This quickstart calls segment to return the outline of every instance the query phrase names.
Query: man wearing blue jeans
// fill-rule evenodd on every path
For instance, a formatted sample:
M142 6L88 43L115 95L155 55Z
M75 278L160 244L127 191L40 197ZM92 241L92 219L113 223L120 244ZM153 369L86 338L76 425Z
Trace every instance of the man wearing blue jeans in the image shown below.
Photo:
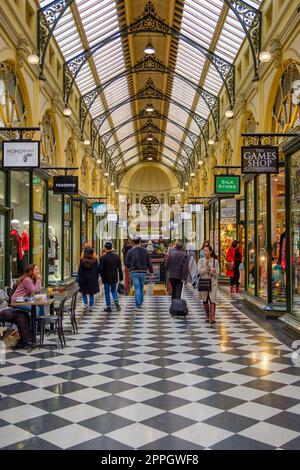
M100 273L104 286L106 305L105 312L112 312L111 305L110 292L111 292L117 312L121 310L118 297L117 288L118 276L119 274L119 281L123 283L123 274L120 256L112 250L112 242L106 242L104 247L105 253L101 256L100 261Z
M153 275L153 269L149 252L141 246L141 238L137 238L133 240L134 244L134 247L128 251L125 260L125 266L127 266L130 272L135 294L135 302L136 304L135 311L141 311L144 297L144 287L146 275L148 271Z

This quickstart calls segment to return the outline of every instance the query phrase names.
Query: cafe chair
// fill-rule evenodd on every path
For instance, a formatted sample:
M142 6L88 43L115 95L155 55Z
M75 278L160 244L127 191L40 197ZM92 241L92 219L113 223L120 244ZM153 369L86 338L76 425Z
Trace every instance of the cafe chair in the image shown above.
M57 315L44 315L37 318L37 322L40 326L40 347L43 345L45 334L46 325L54 326L54 330L49 332L47 336L53 333L57 332L62 349L66 346L66 342L64 334L63 325L63 320L65 309L65 304L69 296L65 296L61 301L58 308L56 309Z
M77 288L72 294L70 306L65 306L65 310L64 311L69 314L73 332L74 334L78 333L78 329L76 317L76 311L77 297L79 292L79 288Z

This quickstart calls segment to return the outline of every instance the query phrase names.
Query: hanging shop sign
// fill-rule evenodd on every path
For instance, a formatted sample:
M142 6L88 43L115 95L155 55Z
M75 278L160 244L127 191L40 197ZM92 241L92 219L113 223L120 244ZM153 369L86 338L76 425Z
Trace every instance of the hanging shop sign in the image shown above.
M278 147L274 146L249 146L247 147L242 147L241 152L241 159L242 173L247 174L277 174L279 171L279 158Z
M103 215L107 213L107 204L105 203L94 203L92 206L92 212L97 215Z
M56 194L77 194L78 192L78 177L76 176L70 176L67 175L63 176L54 176L53 179L53 193Z
M215 194L240 194L240 176L238 175L215 175Z
M2 141L2 167L15 170L19 169L38 168L40 165L40 141L12 140L14 141Z

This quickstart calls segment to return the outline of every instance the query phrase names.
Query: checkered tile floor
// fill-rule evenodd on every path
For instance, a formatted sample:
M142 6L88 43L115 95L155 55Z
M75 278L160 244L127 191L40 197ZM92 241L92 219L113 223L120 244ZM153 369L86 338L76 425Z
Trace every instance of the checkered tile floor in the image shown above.
M187 320L173 319L168 315L169 297L146 298L144 312L133 313L133 297L122 299L122 312L103 313L103 299L98 300L93 312L83 315L79 306L80 332L76 335L68 335L66 349L8 352L6 364L0 367L0 449L148 449L162 450L223 449L300 449L300 367L293 366L290 349L236 308L227 294L220 291L216 326L211 326L205 323L201 306L194 293L186 292L190 313Z

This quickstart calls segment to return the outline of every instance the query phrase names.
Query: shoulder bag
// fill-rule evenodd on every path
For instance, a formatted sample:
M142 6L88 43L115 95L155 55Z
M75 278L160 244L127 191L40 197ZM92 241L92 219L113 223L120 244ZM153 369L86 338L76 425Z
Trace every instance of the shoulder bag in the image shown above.
M198 291L201 292L211 292L212 290L212 288L211 277L207 278L201 278L201 276L198 282ZM215 260L213 260L213 268L215 265Z

